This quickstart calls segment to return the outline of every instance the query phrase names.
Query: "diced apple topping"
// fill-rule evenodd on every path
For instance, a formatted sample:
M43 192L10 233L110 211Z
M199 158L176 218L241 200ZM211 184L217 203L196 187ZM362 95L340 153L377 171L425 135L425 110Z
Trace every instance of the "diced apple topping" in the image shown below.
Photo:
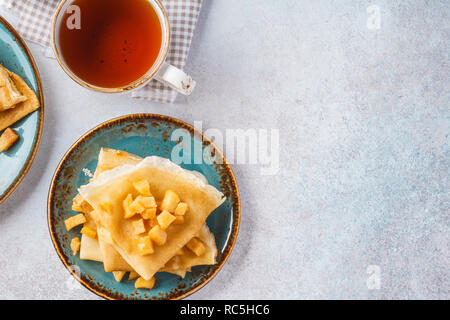
M124 271L114 271L112 272L114 277L117 282L121 282L121 281L123 278L126 272Z
M2 152L8 150L19 138L19 137L13 129L9 128L8 128L1 134L0 139L0 152Z
M85 214L89 213L94 210L93 209L87 201L85 201L81 194L77 194L73 199L72 208L73 211L81 212Z
M141 213L144 211L145 207L143 202L142 201L143 197L142 196L138 196L132 203L129 208L136 213Z
M155 199L152 195L151 197L140 197L140 201L142 205L146 208L156 208L157 206Z
M133 182L133 184L134 188L141 194L145 196L151 196L150 188L149 183L147 180L140 180Z
M97 234L96 230L93 229L86 226L85 226L81 229L81 233L84 234L89 237L95 239L97 235Z
M140 238L136 240L136 244L140 255L143 256L151 254L154 252L152 241L149 235L148 235L144 237L140 237Z
M140 277L138 273L134 271L130 271L129 276L128 274L128 279L131 280L132 280L136 279Z
M192 238L186 245L187 249L188 248L194 253L198 256L200 256L204 253L206 249L203 243L199 240L195 238Z
M123 201L123 209L125 213L124 216L125 218L129 218L133 216L134 214L133 212L132 214L129 208L130 206L133 202L133 198L132 194L128 194L126 198Z
M79 214L74 216L73 216L65 220L65 224L67 231L69 231L73 228L86 222L86 219L84 215L83 214Z
M126 207L125 212L125 219L130 218L136 214L138 214L142 213L145 209L145 208L141 202L141 196L138 196L131 204ZM125 201L128 203L129 199L128 201L129 194L127 197L124 201L124 208L125 206Z
M176 219L175 216L174 216L167 211L163 211L157 216L157 220L161 228L161 229L166 230L170 225Z
M146 232L145 224L143 219L138 219L140 220L133 221L132 224L135 234L140 234Z
M180 202L177 206L174 212L176 214L174 215L182 216L187 212L188 206L186 203L182 202Z
M157 208L155 207L153 208L151 208L145 209L143 213L141 213L142 218L147 219L145 220L150 220L156 217Z
M144 278L140 277L136 280L135 284L135 288L140 289L138 288L145 289L152 289L155 283L155 277L153 277L149 280L145 280Z
M175 221L174 219L173 224L180 224L184 223L184 216L180 216L176 215L175 217Z
M164 230L163 231L159 225L156 225L150 230L149 235L152 240L159 245L164 245L167 239L167 234Z
M166 191L163 199L160 206L161 210L164 211L164 210L169 212L172 213L174 212L180 200L179 196L173 191L169 189L169 190Z
M74 211L81 212L82 210L81 204L84 200L81 194L77 194L73 199L72 204L72 210Z
M72 239L70 245L72 252L73 255L76 255L79 250L81 246L80 238L76 237Z

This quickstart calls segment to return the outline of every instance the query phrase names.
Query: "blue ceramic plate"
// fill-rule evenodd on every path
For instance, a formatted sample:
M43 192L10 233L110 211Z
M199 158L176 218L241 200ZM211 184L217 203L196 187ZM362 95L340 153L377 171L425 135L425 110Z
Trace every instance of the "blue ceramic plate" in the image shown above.
M34 60L24 42L13 28L0 16L0 63L5 67L18 75L35 91L40 102L41 108L11 126L20 135L20 140L7 151L0 153L0 168L2 172L0 176L0 203L4 201L15 189L28 171L31 165L37 151L43 126L44 108L43 93L38 70L35 64Z
M57 252L64 264L81 283L96 294L109 299L180 299L194 292L210 281L221 268L230 254L236 240L240 221L240 203L238 187L232 171L222 154L209 139L191 126L181 121L165 116L149 114L134 114L108 121L91 130L76 142L64 156L55 172L49 192L48 205L48 220L51 237ZM210 183L225 194L227 200L208 217L207 224L215 236L218 249L217 265L211 266L200 266L192 268L192 272L186 274L184 279L168 273L157 273L155 287L151 290L135 289L134 281L124 280L119 283L114 280L112 273L105 273L102 263L78 259L79 255L73 256L70 247L70 240L79 234L79 227L67 232L63 221L75 213L71 209L72 199L77 193L77 188L88 182L87 169L93 173L97 165L97 160L100 149L106 147L126 151L143 157L153 155L169 158L173 149L177 142L170 140L175 129L186 129L187 137L183 141L191 140L191 146L198 145L212 155L213 162L198 164L181 164L185 169L198 171L205 175Z

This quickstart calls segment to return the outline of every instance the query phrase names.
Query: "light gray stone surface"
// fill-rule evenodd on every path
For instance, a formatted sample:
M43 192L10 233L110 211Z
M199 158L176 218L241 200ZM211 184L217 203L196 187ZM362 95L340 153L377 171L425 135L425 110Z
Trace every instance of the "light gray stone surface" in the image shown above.
M191 123L202 119L204 128L280 129L280 170L275 176L262 176L258 165L234 165L242 196L242 219L239 237L233 253L221 272L205 287L190 297L201 299L281 299L354 298L359 299L450 298L449 262L449 74L450 4L447 0L303 1L295 0L275 1L205 0L186 69L199 82L195 93L187 98L179 97L175 105L167 105L90 92L78 86L67 77L54 60L44 57L40 46L29 44L41 71L46 101L45 128L41 145L31 170L16 191L0 208L0 298L98 299L95 295L75 283L57 257L49 237L46 216L47 194L52 175L60 159L72 143L88 130L101 122L123 114L149 112L170 115ZM369 4L380 8L380 29L370 29L367 25ZM371 290L376 276L379 270L380 289Z

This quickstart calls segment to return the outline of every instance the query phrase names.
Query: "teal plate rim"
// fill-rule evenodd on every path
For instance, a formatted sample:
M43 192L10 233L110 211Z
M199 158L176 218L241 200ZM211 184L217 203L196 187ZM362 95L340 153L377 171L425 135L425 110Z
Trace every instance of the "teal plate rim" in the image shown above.
M0 196L0 204L2 203L11 195L21 182L30 169L39 147L44 125L44 97L42 85L39 71L35 61L28 47L15 29L0 15L0 22L11 34L26 55L29 62L33 70L38 89L37 95L40 103L40 107L37 111L39 115L39 120L38 129L35 134L33 147L22 169L18 172L17 176L5 191Z
M103 129L113 127L127 121L136 121L149 120L165 122L187 130L192 134L202 138L205 144L210 145L222 161L220 165L221 176L226 176L231 185L226 193L232 193L228 195L233 203L232 224L227 243L216 265L213 266L213 270L206 275L201 277L201 280L184 292L175 292L164 297L163 299L178 300L186 297L199 290L215 277L224 265L229 257L234 247L237 240L240 225L241 215L241 203L238 185L232 169L222 152L214 143L199 130L186 122L164 115L145 113L131 114L111 119L100 124L88 131L73 144L64 155L58 165L52 178L49 189L47 203L47 220L49 231L53 245L60 259L68 271L85 287L92 292L103 298L111 300L117 300L124 299L124 297L113 293L104 288L100 288L93 283L95 279L87 278L82 275L73 268L68 260L68 257L64 254L63 249L57 238L57 232L55 226L55 219L53 202L55 195L55 187L57 187L57 181L64 167L80 146Z

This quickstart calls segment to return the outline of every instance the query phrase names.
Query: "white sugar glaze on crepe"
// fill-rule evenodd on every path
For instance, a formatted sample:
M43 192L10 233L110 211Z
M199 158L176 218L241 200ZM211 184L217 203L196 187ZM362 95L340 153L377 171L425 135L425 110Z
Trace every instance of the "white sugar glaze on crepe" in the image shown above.
M213 187L209 185L190 172L181 168L167 159L155 156L151 156L143 160L137 165L123 165L100 174L95 180L79 189L80 193L94 208L98 214L99 218L97 225L99 232L120 254L129 265L145 279L149 279L171 259L179 249L183 247L186 243L200 231L208 215L224 201L223 194ZM185 216L185 223L171 226L167 231L168 236L167 241L164 245L155 247L155 252L147 256L140 256L134 245L135 236L132 230L131 221L123 218L122 201L128 193L133 193L132 181L147 179L150 183L152 192L157 200L162 199L165 191L171 188L179 195L183 202L187 203L190 209ZM100 204L106 202L113 203L113 211L112 215L102 211Z

